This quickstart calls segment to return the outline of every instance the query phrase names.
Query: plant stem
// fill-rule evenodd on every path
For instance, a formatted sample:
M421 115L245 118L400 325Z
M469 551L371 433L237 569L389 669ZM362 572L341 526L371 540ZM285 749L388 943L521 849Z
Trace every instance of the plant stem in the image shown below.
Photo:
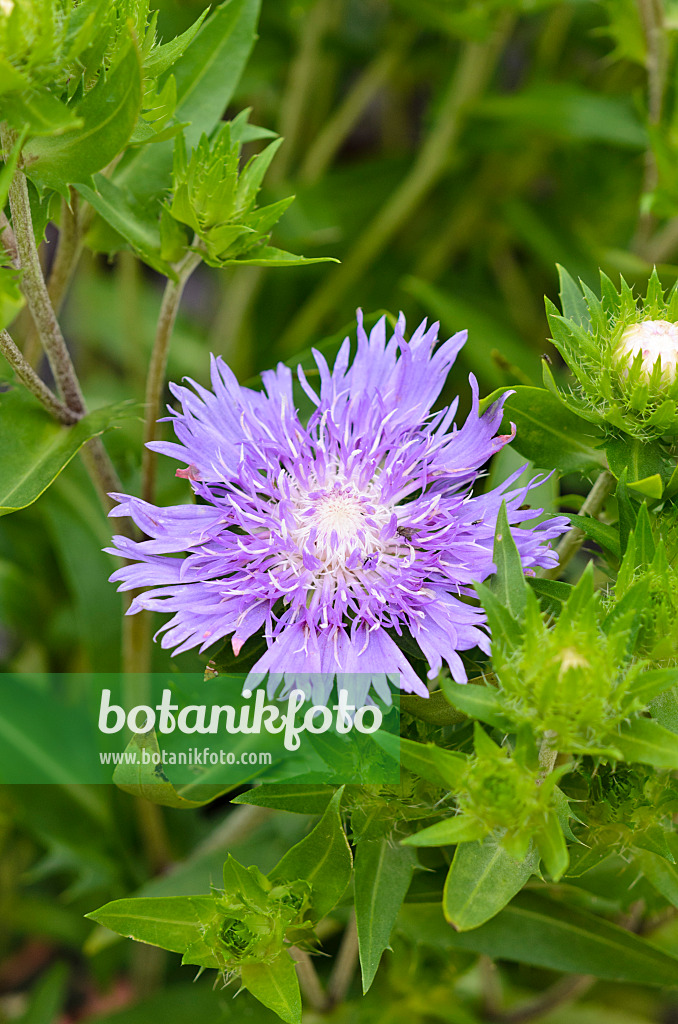
M155 482L156 454L146 447L148 443L157 439L157 421L160 414L165 382L167 362L171 337L184 288L191 274L201 261L201 254L189 251L181 262L175 266L177 280L168 279L164 293L148 373L145 400L144 447L142 462L142 496L145 501L153 502Z
M375 95L396 69L402 58L406 42L412 36L408 25L408 35L400 34L391 46L384 50L371 62L346 96L343 102L328 120L309 148L299 172L299 179L310 184L320 179L351 130Z
M571 1002L584 994L594 983L596 979L589 975L571 975L561 979L534 999L512 1009L504 1011L491 1011L485 1013L485 1020L500 1024L519 1024L539 1018L556 1008Z
M344 933L327 989L327 995L329 1006L334 1006L344 1001L348 992L358 961L359 948L355 913L353 911Z
M543 572L542 576L546 579L557 579L564 569L580 548L586 536L580 528L574 527L567 532L557 547L559 562L556 566ZM615 477L607 470L603 470L597 479L581 508L580 514L595 517L602 509L608 496L612 493L616 484Z
M80 384L47 290L35 241L26 178L19 165L10 184L9 195L12 223L18 255L23 272L21 285L30 312L65 406L79 420L87 411ZM81 455L107 511L112 506L107 491L121 489L117 475L100 438L94 438L84 446ZM13 145L13 133L3 124L0 130L0 136L5 152Z
M56 419L65 424L72 425L80 419L80 415L67 408L41 379L26 360L6 330L1 330L0 335L0 350L28 390L32 392L45 407Z
M61 222L57 248L47 284L48 291L54 310L58 315L82 251L82 240L80 202L79 194L71 187L70 194L70 204L63 198L61 205Z
M491 73L511 22L505 17L489 41L466 43L445 93L433 128L408 174L367 227L344 263L326 277L323 283L288 326L280 341L280 353L283 358L303 346L350 287L365 274L370 266L441 178L449 165L452 147L460 132L468 107L482 92Z
M0 245L7 255L12 266L18 269L20 265L18 251L15 237L10 224L4 211L0 209Z
M72 412L82 415L85 411L84 400L72 361L51 303L44 280L34 236L26 178L22 169L18 167L13 177L9 192L10 208L19 257L23 272L21 285L41 342L47 356L60 394L66 405ZM6 152L13 143L12 134L3 126L2 143Z
M300 986L305 999L316 1012L323 1012L327 1007L327 998L312 961L308 953L296 946L290 946L289 951L296 963L296 968Z

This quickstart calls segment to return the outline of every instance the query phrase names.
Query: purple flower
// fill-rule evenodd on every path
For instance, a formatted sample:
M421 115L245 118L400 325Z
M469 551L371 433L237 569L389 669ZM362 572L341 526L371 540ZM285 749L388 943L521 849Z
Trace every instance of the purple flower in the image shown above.
M295 410L290 369L285 364L263 374L265 393L243 388L220 358L211 358L212 392L191 381L192 389L172 384L171 390L182 409L170 412L178 442L156 442L150 447L187 465L176 474L186 478L203 503L161 508L122 494L112 515L129 515L150 539L137 542L117 536L113 553L134 561L112 574L122 590L151 588L131 602L130 614L145 608L173 614L162 628L162 646L182 651L198 646L203 650L229 635L236 656L247 639L264 628L268 648L249 674L249 687L269 676L269 692L274 694L284 676L284 694L297 685L320 703L327 699L335 672L350 674L355 680L353 697L362 704L371 686L388 701L390 677L408 692L428 692L393 637L408 632L422 650L434 678L446 661L455 681L467 680L459 652L477 647L488 653L489 642L484 611L463 599L474 596L472 582L485 580L495 569L492 558L496 519L503 499L512 526L536 519L541 511L522 507L527 493L539 480L512 489L521 471L490 492L473 497L470 490L482 467L513 435L499 435L503 398L479 416L477 382L472 375L473 408L462 427L453 424L457 403L434 413L430 410L467 335L463 331L437 346L438 325L421 324L407 343L402 315L389 341L383 317L367 337L359 312L357 354L349 365L349 339L344 341L331 372L322 354L314 352L319 374L319 394L299 367L299 383L316 408L305 426ZM557 557L548 542L567 528L567 520L560 517L512 532L525 568L556 565Z

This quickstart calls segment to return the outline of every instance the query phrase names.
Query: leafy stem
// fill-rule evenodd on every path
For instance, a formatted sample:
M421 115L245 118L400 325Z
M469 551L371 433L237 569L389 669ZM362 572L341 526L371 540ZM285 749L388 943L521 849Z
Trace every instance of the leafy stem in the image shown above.
M9 197L13 228L21 267L23 271L21 285L42 345L46 354L59 391L66 405L73 413L81 415L85 413L85 403L77 376L46 287L35 241L26 176L21 168L17 168L9 188ZM7 153L14 143L12 132L3 124L2 131L2 146Z
M68 408L52 391L42 380L25 358L7 331L3 329L0 333L0 350L26 388L34 394L43 405L56 419L65 424L70 425L76 423L82 416Z

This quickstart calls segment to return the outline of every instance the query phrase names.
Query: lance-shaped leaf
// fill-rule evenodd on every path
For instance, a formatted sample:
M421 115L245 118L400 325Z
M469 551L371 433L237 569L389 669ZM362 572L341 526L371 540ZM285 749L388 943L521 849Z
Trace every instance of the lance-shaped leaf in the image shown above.
M490 836L482 841L467 843L458 846L445 883L443 898L443 908L446 919L460 932L476 928L500 912L524 885L538 867L538 857L535 851L530 851L523 861L516 861L494 837Z
M357 845L355 861L355 907L363 990L364 994L368 991L375 977L383 952L389 945L392 929L408 890L417 861L416 852L395 844L388 838L363 841Z
M128 403L104 407L88 414L72 426L64 426L55 421L35 398L17 388L0 394L0 515L8 514L31 504L46 490L85 443L132 413Z
M126 937L182 954L202 938L206 922L212 921L216 912L216 905L212 896L179 896L175 897L145 897L116 900L86 915L90 919ZM199 966L218 968L220 964L216 957L207 955Z
M451 704L470 717L484 722L494 727L503 729L508 726L501 702L494 688L488 685L468 684L459 684L449 679L443 679L441 683L443 691Z
M497 569L491 580L491 589L503 606L507 608L514 618L520 620L525 611L526 599L526 584L521 560L509 525L505 501L502 502L497 521L494 542L493 559Z
M544 389L519 385L504 405L505 423L514 422L517 433L512 445L519 453L539 467L547 469L554 467L561 473L588 471L606 466L604 454L596 446L602 435L597 429L575 414L550 392Z
M614 738L614 744L618 747L626 761L651 765L661 769L678 770L678 744L675 733L651 719L637 718L621 725L619 732Z
M477 929L450 935L450 947L564 972L590 974L606 980L672 987L678 986L678 960L654 947L648 942L588 912L531 892L521 892L505 910Z
M617 557L621 557L621 548L619 532L611 526L607 525L592 517L569 514L571 525L581 530L593 541Z
M320 821L308 835L285 854L279 863L268 875L273 882L304 879L312 885L311 905L318 920L329 913L343 895L350 879L352 867L352 857L340 815L340 805L344 787L336 791Z
M661 725L675 734L678 734L678 688L674 688L661 694L652 701L649 709L654 719Z
M301 1024L302 1006L298 979L294 963L287 952L283 952L271 963L244 965L241 970L241 980L243 987L287 1024Z
M142 734L135 734L130 741L124 754L136 755L136 763L121 762L117 765L113 774L113 781L119 788L133 796L138 796L158 805L184 809L190 809L203 806L236 787L240 784L201 786L201 799L193 799L182 795L182 788L189 792L191 788L182 787L176 788L166 776L160 764L153 764L153 755L160 755L156 733L152 731ZM144 751L148 756L145 762L143 758Z
M232 799L232 803L263 807L296 813L307 814L323 814L335 791L334 787L328 785L314 784L305 785L300 783L291 785L264 784L240 794Z

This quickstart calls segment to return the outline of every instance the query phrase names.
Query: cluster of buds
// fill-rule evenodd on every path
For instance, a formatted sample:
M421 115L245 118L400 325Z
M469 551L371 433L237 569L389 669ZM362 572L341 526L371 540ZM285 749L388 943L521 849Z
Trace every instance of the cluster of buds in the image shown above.
M493 663L499 686L498 700L503 713L514 729L529 727L535 737L543 741L552 738L559 751L574 754L591 754L615 758L619 756L616 741L619 726L646 704L640 693L645 662L629 661L629 640L636 613L620 614L601 624L604 610L601 596L594 591L593 574L589 568L574 588L556 624L551 627L541 612L536 597L528 589L524 629L520 642L511 647L495 642L493 646Z
M617 428L642 439L678 434L678 290L675 285L666 298L655 270L651 276L645 297L640 303L622 278L619 292L605 275L601 273L601 299L585 285L581 284L581 293L572 279L563 270L563 313L547 299L547 313L553 341L577 380L577 386L569 393L559 392L549 370L545 367L546 384L577 414L588 421Z
M274 963L291 945L308 944L314 939L310 917L311 884L303 879L287 883L273 883L254 866L246 868L230 857L224 866L224 889L214 889L208 913L203 912L201 936L184 951L183 962L200 966L218 967L227 978L237 974L249 965Z
M282 140L277 137L241 167L242 143L274 134L247 124L247 110L230 122L223 122L210 139L204 134L195 149L188 154L183 136L179 136L175 142L172 195L163 211L161 223L162 256L171 262L178 260L188 247L198 250L207 264L216 267L244 264L264 266L275 264L298 265L319 260L300 257L267 245L271 230L295 198L290 196L260 208L255 204L265 174Z

